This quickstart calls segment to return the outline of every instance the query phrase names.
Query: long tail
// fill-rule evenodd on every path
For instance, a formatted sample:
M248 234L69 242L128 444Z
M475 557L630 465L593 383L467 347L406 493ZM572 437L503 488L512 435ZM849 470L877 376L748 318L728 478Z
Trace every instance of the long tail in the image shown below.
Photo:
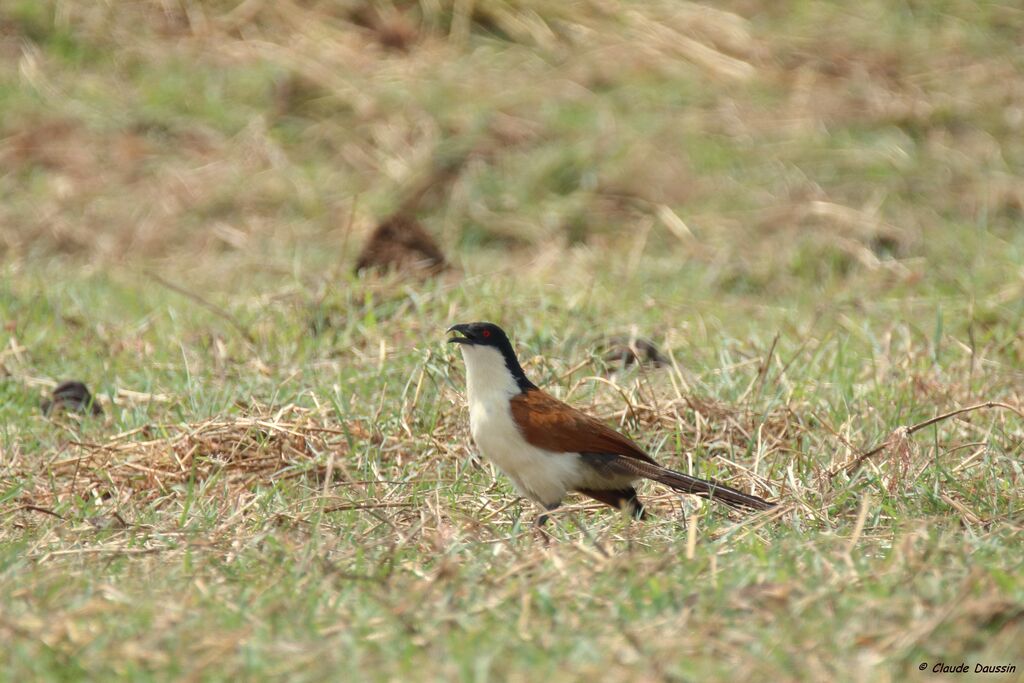
M663 467L642 462L631 463L639 474L645 477L664 484L676 490L686 493L694 494L722 502L738 509L766 510L776 507L777 503L771 502L756 496L744 493L719 482L692 477Z

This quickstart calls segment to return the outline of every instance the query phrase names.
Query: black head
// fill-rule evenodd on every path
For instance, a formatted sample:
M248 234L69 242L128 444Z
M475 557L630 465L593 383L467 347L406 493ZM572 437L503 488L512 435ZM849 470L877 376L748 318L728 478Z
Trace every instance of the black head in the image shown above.
M452 325L447 331L459 335L451 338L447 342L476 347L493 347L501 353L505 360L506 366L515 379L521 390L536 388L527 378L516 356L511 343L507 335L498 325L488 322L476 322Z
M462 335L448 339L449 343L456 343L475 346L492 346L499 349L507 347L511 350L511 344L505 332L497 325L487 322L475 322L464 324L457 324L450 327L447 332Z

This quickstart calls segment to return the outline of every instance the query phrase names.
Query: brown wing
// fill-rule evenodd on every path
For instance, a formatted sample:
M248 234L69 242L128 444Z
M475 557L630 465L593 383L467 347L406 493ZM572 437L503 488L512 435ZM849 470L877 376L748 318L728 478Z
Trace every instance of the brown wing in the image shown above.
M555 452L576 452L598 454L617 454L657 465L655 461L631 440L592 417L537 389L530 389L512 398L510 402L512 415L527 442L536 447Z

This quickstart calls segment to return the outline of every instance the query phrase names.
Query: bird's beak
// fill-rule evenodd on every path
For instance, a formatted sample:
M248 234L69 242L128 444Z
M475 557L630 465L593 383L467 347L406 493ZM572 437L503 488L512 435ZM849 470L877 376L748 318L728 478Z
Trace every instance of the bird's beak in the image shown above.
M468 345L474 344L468 325L462 324L456 324L447 329L447 333L452 334L460 334L463 336L456 336L448 339L448 343L470 344Z

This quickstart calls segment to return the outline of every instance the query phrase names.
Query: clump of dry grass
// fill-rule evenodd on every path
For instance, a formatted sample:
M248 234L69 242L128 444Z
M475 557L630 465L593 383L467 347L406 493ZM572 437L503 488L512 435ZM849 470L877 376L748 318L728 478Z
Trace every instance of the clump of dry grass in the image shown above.
M152 425L110 436L98 442L70 441L49 459L39 460L23 454L19 463L8 463L8 470L29 481L43 475L32 489L23 491L17 499L21 504L49 508L68 501L93 500L113 502L115 506L157 504L186 495L188 486L198 486L215 477L224 485L224 494L232 499L258 486L265 486L284 479L306 477L315 482L323 479L330 470L342 477L351 439L368 437L366 429L356 422L343 428L323 423L312 411L290 405L272 413L257 410L248 415L225 418L215 418L196 423L160 426Z

